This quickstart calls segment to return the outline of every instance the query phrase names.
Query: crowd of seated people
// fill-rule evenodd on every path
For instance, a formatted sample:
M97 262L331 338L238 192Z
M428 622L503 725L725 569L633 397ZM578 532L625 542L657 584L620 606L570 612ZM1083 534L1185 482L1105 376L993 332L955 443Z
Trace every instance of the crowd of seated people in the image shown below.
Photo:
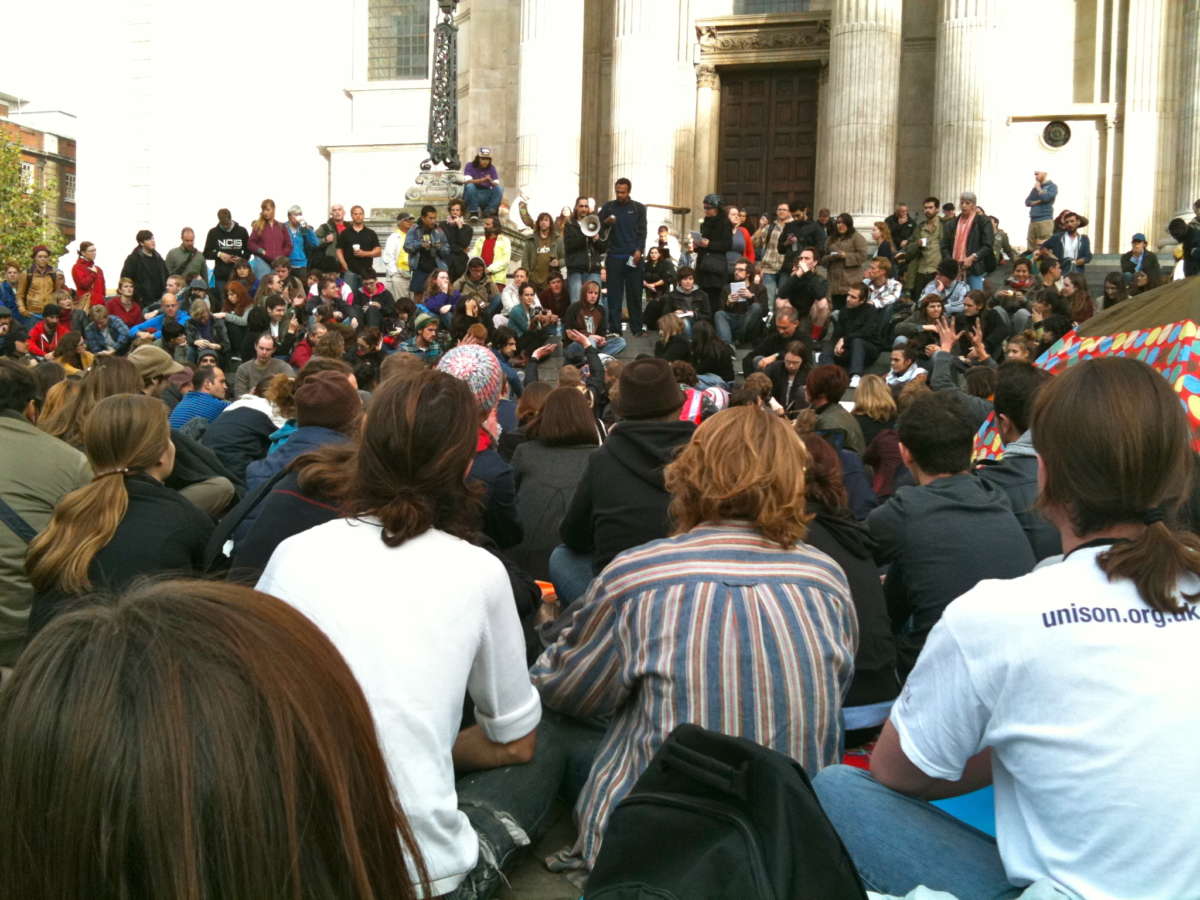
M1137 359L1095 358L1050 377L1035 361L1068 331L1162 276L1142 237L1094 297L1081 271L1086 219L1073 213L1024 255L1011 250L968 191L947 217L929 197L925 224L908 221L907 206L863 235L851 216L782 205L760 219L710 193L695 233L647 232L647 211L624 178L600 207L584 197L558 215L521 208L528 234L503 226L500 174L481 147L460 200L402 215L382 241L357 205L311 229L294 205L283 222L265 200L249 230L222 209L202 248L189 228L164 260L143 230L109 298L94 244L81 244L72 291L44 246L0 288L0 791L0 896L490 897L568 802L576 832L545 864L582 887L601 854L610 820L676 727L687 722L780 752L805 770L867 889L901 896L923 885L961 898L1014 896L1034 886L1068 897L1189 897L1200 875L1189 848L1200 817L1185 788L1200 774L1186 749L1200 734L1188 677L1200 619L1200 539L1193 534L1194 459L1189 418L1167 380ZM930 804L991 786L995 799L995 839ZM976 435L992 421L1005 451L998 460L975 460ZM850 750L869 768L843 766Z

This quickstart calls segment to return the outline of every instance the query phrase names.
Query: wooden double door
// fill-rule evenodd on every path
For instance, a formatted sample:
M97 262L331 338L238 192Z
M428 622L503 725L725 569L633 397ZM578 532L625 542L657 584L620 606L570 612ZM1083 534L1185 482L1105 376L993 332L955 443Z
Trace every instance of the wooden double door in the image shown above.
M818 69L810 67L781 69L721 70L718 188L724 203L746 207L754 218L762 212L772 219L775 206L781 201L809 206L814 204L817 131Z

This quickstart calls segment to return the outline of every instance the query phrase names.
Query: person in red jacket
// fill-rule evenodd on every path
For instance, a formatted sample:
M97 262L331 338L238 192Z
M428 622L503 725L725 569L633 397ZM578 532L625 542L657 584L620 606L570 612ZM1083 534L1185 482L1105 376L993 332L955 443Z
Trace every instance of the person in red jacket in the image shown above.
M732 249L726 254L731 268L735 260L742 257L753 263L756 259L752 236L746 225L747 217L747 212L745 208L731 205L726 211L731 225L733 240Z
M95 263L97 249L95 244L84 240L79 247L79 257L71 270L76 289L75 296L78 302L78 307L86 312L90 306L105 304L105 280L103 272Z
M105 304L110 314L119 319L131 328L142 323L145 318L141 307L134 298L135 292L135 285L132 279L123 276L119 282L118 295L108 299Z
M44 357L50 354L57 348L60 338L71 330L69 322L60 322L60 307L54 303L47 303L43 309L43 319L35 324L30 332L28 342L28 348L31 353L39 357Z
M269 198L262 201L260 209L260 216L253 222L248 241L250 253L260 257L269 266L278 258L291 256L292 241L286 226L275 220L275 202Z

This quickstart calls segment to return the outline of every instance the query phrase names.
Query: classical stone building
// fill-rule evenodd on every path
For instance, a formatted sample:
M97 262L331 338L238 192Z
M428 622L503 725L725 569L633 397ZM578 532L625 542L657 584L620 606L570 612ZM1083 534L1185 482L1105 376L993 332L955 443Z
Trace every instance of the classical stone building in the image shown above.
M971 189L1021 244L1028 215L1023 205L1035 169L1047 169L1059 187L1059 205L1085 214L1096 250L1116 253L1139 230L1166 242L1165 223L1200 197L1200 3L1188 0L536 0L461 0L457 17L461 28L459 94L463 148L491 145L510 196L520 186L536 207L556 210L579 193L607 199L616 176L632 178L635 198L655 204L654 217L680 228L692 226L703 194L714 190L757 213L783 199L852 213L861 227L890 213L896 200L917 204L928 194L951 200Z

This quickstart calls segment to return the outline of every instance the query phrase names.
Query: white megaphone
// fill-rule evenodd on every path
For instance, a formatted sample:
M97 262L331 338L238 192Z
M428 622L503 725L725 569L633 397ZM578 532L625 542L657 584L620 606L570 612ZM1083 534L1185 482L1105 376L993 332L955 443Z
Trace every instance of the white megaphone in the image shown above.
M524 192L519 190L515 199L509 209L509 214L510 222L514 228L523 233L532 233L532 228L525 223L521 216L521 208L523 204L528 215L529 202Z

